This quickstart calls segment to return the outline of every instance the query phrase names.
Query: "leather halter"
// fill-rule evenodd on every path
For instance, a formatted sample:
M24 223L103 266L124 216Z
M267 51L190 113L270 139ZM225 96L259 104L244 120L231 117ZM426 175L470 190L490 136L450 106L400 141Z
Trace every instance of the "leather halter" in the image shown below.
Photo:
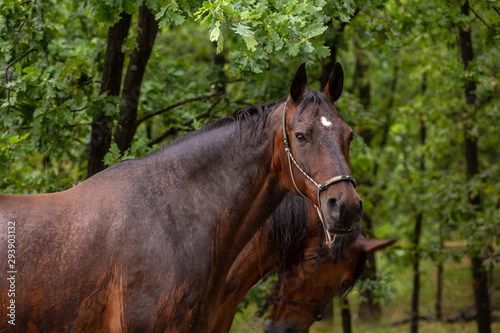
M292 162L303 175L311 182L317 187L317 199L319 207L313 203L316 208L326 235L326 245L332 248L337 234L334 235L333 240L327 229L326 223L324 221L324 217L321 208L320 193L329 186L336 183L343 181L348 181L352 183L356 188L356 181L352 176L348 175L341 175L333 177L321 184L319 184L302 169L298 164L292 155L286 130L286 108L287 104L285 101L285 105L283 109L282 124L284 145L285 147L285 152L287 153L290 170L290 174L295 188L300 195L307 198L298 188L294 179L292 167ZM352 232L353 228L346 230L341 230L346 233Z
M323 317L323 315L326 309L326 306L318 303L304 301L300 301L286 298L282 298L274 297L273 300L275 301L288 303L300 305L306 305L313 306L318 308L319 312L316 318L317 321L320 321Z

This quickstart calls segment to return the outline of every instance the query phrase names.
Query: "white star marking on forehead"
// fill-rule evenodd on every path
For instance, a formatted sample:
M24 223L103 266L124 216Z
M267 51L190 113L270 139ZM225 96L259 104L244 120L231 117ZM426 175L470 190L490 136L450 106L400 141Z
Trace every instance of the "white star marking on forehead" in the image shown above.
M324 126L328 128L332 126L332 123L329 121L323 116L321 118L321 122Z

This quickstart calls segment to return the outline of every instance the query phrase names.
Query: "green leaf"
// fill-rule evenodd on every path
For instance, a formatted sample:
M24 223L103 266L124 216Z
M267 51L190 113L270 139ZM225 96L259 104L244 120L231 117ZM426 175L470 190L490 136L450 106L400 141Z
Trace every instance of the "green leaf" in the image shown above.
M220 35L220 36L217 42L217 51L215 51L219 54L223 51L224 43L224 39L223 35Z
M251 50L251 51L255 51L257 43L257 42L254 38L245 36L242 36L242 37L246 44L247 48Z
M233 30L238 34L242 36L244 36L254 38L254 34L253 33L248 26L238 22L239 23L234 23L232 27L230 28Z
M214 26L214 27L210 33L210 38L209 36L210 41L215 42L213 41L218 41L219 38L221 33L220 26L220 21L217 21Z

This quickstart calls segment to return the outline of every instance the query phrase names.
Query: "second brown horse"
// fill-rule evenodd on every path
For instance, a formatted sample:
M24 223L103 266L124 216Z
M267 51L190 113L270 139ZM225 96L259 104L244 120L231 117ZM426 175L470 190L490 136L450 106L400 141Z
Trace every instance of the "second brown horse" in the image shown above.
M305 332L322 313L324 308L332 298L351 289L363 270L368 252L380 250L394 243L394 240L375 240L366 238L358 226L350 235L337 236L333 249L329 249L323 240L324 235L316 209L309 201L297 196L289 194L263 226L242 251L233 265L226 280L226 285L213 332L229 332L238 305L250 288L277 266L279 279L271 300L274 305L270 318L264 325L267 332Z

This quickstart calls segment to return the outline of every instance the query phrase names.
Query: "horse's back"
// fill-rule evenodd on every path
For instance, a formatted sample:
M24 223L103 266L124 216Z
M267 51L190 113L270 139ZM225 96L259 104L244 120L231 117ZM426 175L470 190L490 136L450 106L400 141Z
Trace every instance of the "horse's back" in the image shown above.
M106 170L68 190L51 194L13 195L0 194L0 222L7 232L7 225L11 225L11 233L0 232L0 241L5 244L11 239L15 264L11 270L7 265L7 260L3 260L3 272L15 271L15 297L9 297L10 282L6 279L0 279L0 299L2 307L0 311L0 330L13 327L7 323L8 305L12 298L16 303L16 328L22 331L35 326L41 331L48 330L67 331L72 330L125 331L124 310L132 292L136 303L128 303L128 321L133 320L133 326L146 328L158 304L155 295L161 289L168 292L162 285L173 268L164 269L172 263L160 253L173 253L172 244L174 238L161 222L169 216L158 215L168 204L164 200L159 204L160 191L169 192L165 187L154 187L151 183L151 172L145 171L147 163L130 161ZM0 246L0 258L8 258L7 246ZM147 288L143 285L145 280L151 280ZM184 259L181 266L188 266Z
M98 284L102 281L110 264L110 259L106 253L109 231L106 227L107 216L111 216L116 205L113 193L121 193L107 186L105 179L95 179L65 191L50 194L14 195L0 194L0 224L5 228L0 234L0 242L6 246L0 246L0 257L6 259L2 261L3 272L11 272L12 280L0 279L0 299L2 304L0 326L0 330L6 328L16 328L22 331L34 326L40 330L53 329L67 331L71 328L83 301L87 296L102 293ZM116 296L118 310L123 302L114 284L103 284L102 289ZM7 306L12 302L17 305L15 311L15 327L9 322Z

